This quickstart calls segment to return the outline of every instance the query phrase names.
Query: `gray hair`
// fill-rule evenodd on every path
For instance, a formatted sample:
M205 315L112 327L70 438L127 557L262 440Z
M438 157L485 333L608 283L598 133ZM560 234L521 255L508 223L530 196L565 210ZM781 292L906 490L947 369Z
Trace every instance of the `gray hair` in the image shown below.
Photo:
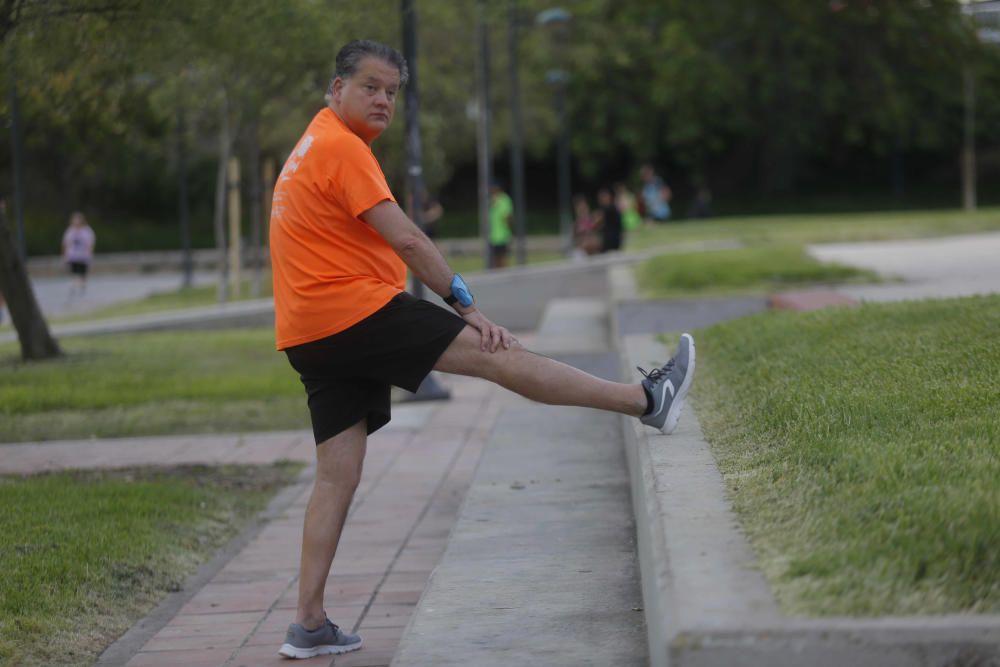
M408 67L405 59L396 49L381 43L369 40L355 40L344 45L336 56L335 69L335 77L330 81L325 98L329 102L332 96L333 82L336 78L347 79L355 74L362 60L366 57L375 57L395 67L400 74L400 85L405 85L408 80Z

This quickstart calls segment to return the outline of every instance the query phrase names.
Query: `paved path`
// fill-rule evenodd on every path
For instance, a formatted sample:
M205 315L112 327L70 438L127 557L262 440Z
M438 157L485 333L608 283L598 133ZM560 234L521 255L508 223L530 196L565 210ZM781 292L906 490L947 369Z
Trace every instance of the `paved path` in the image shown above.
M371 436L364 474L328 585L328 610L334 622L363 633L366 648L333 661L328 656L295 664L370 667L389 665L404 628L432 570L442 553L474 470L503 401L520 399L486 382L447 375L441 382L452 389L451 401L396 405L391 425ZM248 545L196 591L181 591L183 605L164 627L128 635L110 648L101 664L140 667L179 665L184 667L286 665L276 654L294 612L302 520L311 487L306 483L286 511L270 521ZM267 462L283 459L313 461L313 443L307 431L235 436L192 436L5 445L0 448L0 473L20 473L78 467L126 466L144 464Z
M69 276L61 277L39 277L31 280L39 306L47 318L86 313L117 303L142 299L158 292L174 291L181 287L182 277L181 273L165 271L147 274L99 274L88 277L86 292L82 295L70 295L72 280ZM215 278L215 274L199 272L194 275L194 285L210 284ZM4 321L8 318L5 312Z
M822 261L833 261L876 271L888 279L899 278L905 282L874 285L843 286L836 291L857 299L869 301L890 301L926 298L947 298L1000 292L1000 232L949 237L911 240L832 244L818 244L809 246L809 252Z

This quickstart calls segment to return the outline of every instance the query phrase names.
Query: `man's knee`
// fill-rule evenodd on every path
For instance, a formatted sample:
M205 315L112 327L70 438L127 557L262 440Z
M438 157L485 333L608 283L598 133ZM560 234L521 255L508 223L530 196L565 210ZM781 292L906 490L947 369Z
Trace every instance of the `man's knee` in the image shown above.
M316 483L331 484L343 490L353 491L360 483L366 449L366 433L364 422L317 445L317 460Z
M499 348L494 352L480 351L477 365L480 371L477 375L482 378L493 382L503 384L511 379L510 375L520 368L522 373L524 365L515 363L517 357L529 353L520 343L514 341L509 349Z
M359 485L362 477L363 464L361 460L341 460L317 467L315 485L328 485L338 491L353 493Z

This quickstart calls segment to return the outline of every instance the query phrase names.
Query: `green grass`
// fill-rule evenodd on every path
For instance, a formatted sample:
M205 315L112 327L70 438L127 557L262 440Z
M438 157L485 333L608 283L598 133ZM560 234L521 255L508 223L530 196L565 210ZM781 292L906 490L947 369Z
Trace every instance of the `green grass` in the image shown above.
M775 243L800 245L805 243L886 240L929 237L1000 230L1000 208L986 208L972 213L956 210L902 212L730 217L671 223L643 227L626 235L627 249L635 250L679 243L731 239L750 245Z
M167 592L179 590L184 579L259 512L278 489L294 480L301 465L285 463L272 466L197 467L61 473L28 477L0 477L0 592L0 665L89 665L117 637L152 608Z
M684 294L708 294L722 292L762 292L802 285L822 283L828 284L862 280L875 283L878 279L877 274L834 263L822 263L809 256L800 245L769 245L701 252L658 255L640 265L636 271L637 282L644 296L659 298Z
M808 313L771 312L706 328L699 335L699 380L695 398L703 426L715 453L737 512L784 609L789 613L867 615L965 612L1000 613L1000 360L1000 296L830 309Z
M176 433L233 432L309 428L304 389L282 353L275 352L272 328L264 328L212 331L188 331L68 338L62 342L66 357L43 362L24 363L20 361L17 343L0 344L0 442Z

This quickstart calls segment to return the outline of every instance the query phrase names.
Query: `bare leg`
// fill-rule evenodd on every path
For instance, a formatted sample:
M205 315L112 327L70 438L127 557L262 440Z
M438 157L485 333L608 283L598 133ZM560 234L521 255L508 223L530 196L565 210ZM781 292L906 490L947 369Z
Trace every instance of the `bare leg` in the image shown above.
M351 502L361 477L367 437L366 421L362 421L317 446L317 471L313 489L305 514L300 570L297 614L295 622L314 630L325 622L323 595L327 579Z
M434 369L442 372L479 377L492 381L527 398L547 404L580 406L606 410L638 417L645 412L647 404L645 392L639 384L625 384L604 380L552 359L528 351L515 342L508 351L501 348L493 353L480 350L480 335L470 327L466 327L439 358Z

